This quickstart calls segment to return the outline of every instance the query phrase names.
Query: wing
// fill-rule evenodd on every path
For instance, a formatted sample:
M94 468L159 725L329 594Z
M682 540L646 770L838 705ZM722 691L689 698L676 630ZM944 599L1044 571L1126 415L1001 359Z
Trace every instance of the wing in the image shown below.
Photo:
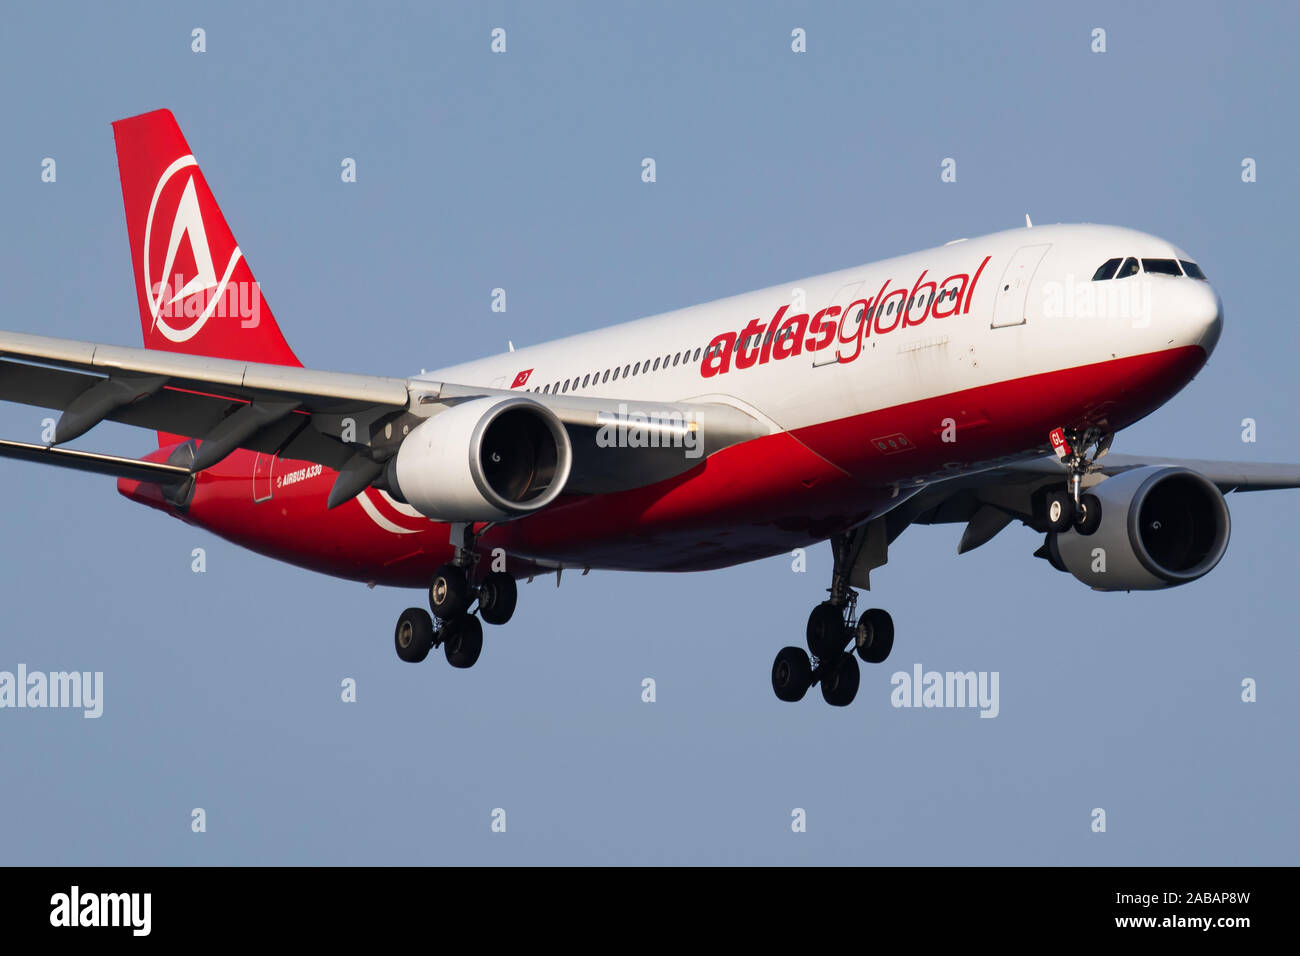
M1264 463L1108 454L1098 462L1100 472L1109 477L1135 468L1153 465L1167 465L1185 467L1203 474L1218 486L1221 492L1273 490L1280 490L1300 488L1300 464ZM1037 474L1061 477L1062 469L1053 457L1045 457L1018 465L1008 470L1022 475Z
M213 465L238 448L321 464L340 472L330 506L346 501L373 482L413 426L471 398L522 395L552 410L570 433L575 455L568 491L597 494L644 485L685 471L699 463L657 440L651 447L605 446L596 441L599 431L619 415L618 407L601 398L548 395L411 379L370 376L214 358L0 331L0 399L60 410L51 446L0 441L0 455L164 483L178 481ZM58 448L106 420L202 440L196 453L182 467ZM709 403L646 403L638 408L653 421L679 421L701 434L702 455L771 431L739 408Z
M1047 531L1036 516L1035 498L1049 488L1061 486L1066 473L1054 456L1048 456L934 483L906 499L884 517L890 541L911 524L967 523L957 553L964 553L987 542L1012 521L1019 520L1039 531ZM1168 465L1188 468L1207 476L1223 493L1300 488L1300 464L1243 462L1109 454L1098 461L1096 470L1108 478L1139 467Z

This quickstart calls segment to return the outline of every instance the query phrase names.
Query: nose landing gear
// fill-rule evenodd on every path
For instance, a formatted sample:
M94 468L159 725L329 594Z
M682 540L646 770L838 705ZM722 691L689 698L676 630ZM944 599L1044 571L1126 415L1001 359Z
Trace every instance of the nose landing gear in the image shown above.
M1099 528L1102 518L1100 501L1095 494L1083 493L1083 482L1087 474L1098 469L1096 462L1108 452L1113 438L1113 433L1102 433L1100 429L1070 430L1058 426L1049 436L1052 447L1068 472L1066 489L1050 491L1043 500L1042 517L1050 532L1061 533L1072 528L1081 535L1091 535ZM1088 449L1094 446L1093 455L1088 455Z

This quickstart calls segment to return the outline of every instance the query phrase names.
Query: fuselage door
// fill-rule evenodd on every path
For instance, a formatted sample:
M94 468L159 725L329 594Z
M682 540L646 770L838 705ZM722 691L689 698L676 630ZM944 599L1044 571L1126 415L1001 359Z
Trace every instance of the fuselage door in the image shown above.
M845 323L844 328L856 330L856 322L864 321L865 307L855 308L853 316L843 317L843 310L853 302L865 283L865 279L851 282L843 286L828 302L824 303L824 307L839 306L840 314L833 319L829 317L823 317L822 324L834 321L838 325ZM839 364L839 358L837 354L839 343L834 338L821 349L812 352L812 364L814 368L829 365ZM814 310L810 313L815 317L819 311Z
M1022 247L1018 249L1007 266L997 289L991 328L1023 325L1026 321L1026 304L1031 282L1035 272L1050 246L1050 243Z
M253 482L253 498L254 502L269 500L272 496L273 481L272 476L272 470L275 456L266 454L257 453L255 459Z

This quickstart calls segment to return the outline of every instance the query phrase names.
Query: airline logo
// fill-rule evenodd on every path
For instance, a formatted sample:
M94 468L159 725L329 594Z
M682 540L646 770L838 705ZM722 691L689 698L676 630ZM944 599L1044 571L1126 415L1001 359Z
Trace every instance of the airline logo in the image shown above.
M958 273L937 281L924 269L912 284L894 285L892 279L886 280L874 295L851 302L845 307L833 304L813 314L786 315L791 305L782 305L768 323L756 317L738 332L721 332L712 339L702 358L700 372L704 379L729 372L733 367L741 370L809 352L818 352L835 346L835 358L841 363L851 362L861 354L864 341L873 334L884 335L897 329L919 325L930 319L941 319L969 313L976 285L991 257L986 256L972 273Z
M210 245L195 177L201 177L194 156L186 155L173 162L163 173L155 187L146 222L142 260L144 287L154 328L172 342L183 343L194 337L214 315L243 315L251 310L255 314L258 297L252 289L242 292L231 286L231 303L226 300L231 277L242 256L238 246L215 249ZM203 183L203 203L216 207Z
M530 369L521 371L517 374L510 387L512 388L518 388L524 386L527 382L533 370L531 367Z

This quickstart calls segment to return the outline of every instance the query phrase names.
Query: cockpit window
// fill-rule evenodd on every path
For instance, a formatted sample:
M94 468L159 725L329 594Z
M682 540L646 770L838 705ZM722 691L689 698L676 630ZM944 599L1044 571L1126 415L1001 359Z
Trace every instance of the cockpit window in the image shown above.
M1093 281L1125 278L1136 274L1140 271L1150 274L1166 275L1178 277L1185 275L1194 279L1206 280L1205 275L1196 263L1186 260L1155 258L1144 258L1139 261L1135 256L1122 259L1118 258L1109 259L1099 267L1092 277Z
M1113 258L1108 260L1097 269L1092 278L1092 281L1097 281L1108 280L1113 278L1118 266L1122 262L1121 258Z
M1137 274L1139 270L1139 265L1137 259L1132 256L1124 260L1124 261L1115 277L1121 279Z
M1171 259L1159 259L1143 258L1142 263L1144 272L1151 274L1161 274L1175 276L1182 276L1177 260Z

